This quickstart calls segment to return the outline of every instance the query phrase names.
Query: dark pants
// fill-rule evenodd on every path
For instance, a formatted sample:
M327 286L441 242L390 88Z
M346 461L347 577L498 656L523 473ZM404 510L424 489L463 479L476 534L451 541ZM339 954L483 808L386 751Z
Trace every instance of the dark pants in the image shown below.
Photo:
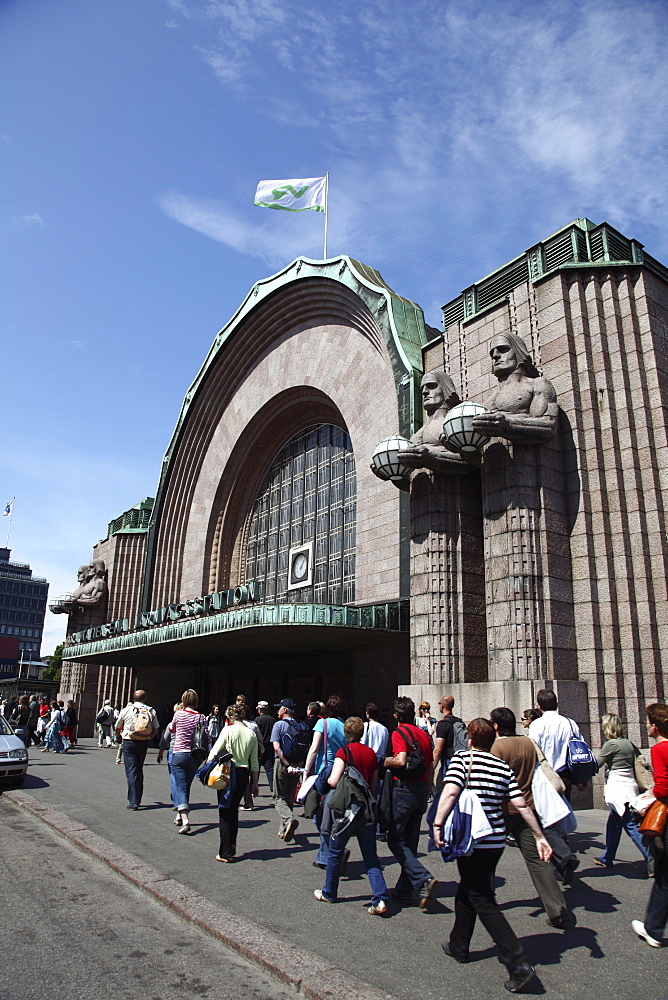
M141 803L143 792L143 767L148 747L148 741L128 740L122 740L123 759L128 789L128 801L131 807L138 807Z
M244 767L236 767L236 787L226 807L219 804L219 826L220 837L219 856L228 860L235 856L239 822L238 813L239 806L249 782L250 770ZM219 803L224 792L218 791L218 797Z
M274 761L275 759L272 755L272 757L262 762L262 766L265 772L270 790L273 794L274 773Z
M506 816L506 824L507 832L514 837L525 862L534 886L542 902L548 917L552 920L565 916L567 909L565 900L561 889L557 881L553 867L547 862L542 861L539 856L534 836L520 815Z
M651 851L655 857L654 880L644 920L645 931L656 940L661 940L668 921L668 852L668 826L664 834L664 852L657 853L654 847Z
M408 897L413 889L419 889L424 883L432 878L431 874L417 858L418 846L422 816L426 811L430 788L426 782L406 782L400 781L395 783L392 793L392 826L387 835L387 845L401 866L401 873L395 888L395 894Z
M552 848L553 852L551 863L559 876L563 876L566 866L571 860L575 859L575 855L569 846L567 838L559 823L544 828L544 835L549 844Z
M453 955L463 958L468 957L470 943L478 916L496 944L503 962L511 970L528 961L522 946L496 902L494 888L495 870L502 854L502 849L475 849L472 855L456 859L460 875L460 883L455 900L455 922L450 935L449 943Z

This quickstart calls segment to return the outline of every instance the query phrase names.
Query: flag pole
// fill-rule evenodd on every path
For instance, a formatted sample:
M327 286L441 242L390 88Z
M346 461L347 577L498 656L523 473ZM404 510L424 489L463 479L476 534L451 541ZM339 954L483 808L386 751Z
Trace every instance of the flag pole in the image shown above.
M328 219L328 193L329 173L326 171L325 196L325 208L324 231L324 239L323 260L327 260L327 241Z
M10 547L9 546L9 542L11 526L13 513L13 507L15 499L14 497L11 502L9 517L8 528L6 540L6 548Z

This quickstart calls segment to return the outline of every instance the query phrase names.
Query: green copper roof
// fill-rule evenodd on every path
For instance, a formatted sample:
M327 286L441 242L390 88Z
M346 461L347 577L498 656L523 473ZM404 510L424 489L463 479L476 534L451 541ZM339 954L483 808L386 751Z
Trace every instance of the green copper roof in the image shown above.
M668 281L668 269L644 252L642 244L625 236L605 222L598 225L584 218L577 219L463 291L460 295L443 306L443 326L445 330L459 322L468 320L504 299L518 286L528 281L536 281L560 269L644 265Z
M154 504L154 498L148 497L143 500L110 522L109 521L108 528L107 537L120 533L137 533L146 532L149 526L151 514Z
M111 662L117 665L132 664L137 658L152 654L156 659L185 655L189 661L224 654L229 647L238 648L241 642L250 650L269 644L268 649L286 649L297 644L301 632L307 645L317 649L319 633L321 648L335 648L343 642L352 648L377 644L378 640L371 635L364 639L364 633L387 633L407 635L409 630L409 613L408 600L361 607L306 604L253 605L165 625L136 630L128 633L67 646L63 649L63 660Z

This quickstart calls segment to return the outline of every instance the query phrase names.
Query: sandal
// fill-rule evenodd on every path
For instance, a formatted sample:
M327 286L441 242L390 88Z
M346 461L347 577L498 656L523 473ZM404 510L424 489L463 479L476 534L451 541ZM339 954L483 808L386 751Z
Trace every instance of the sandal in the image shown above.
M189 824L185 824L180 827L179 831L178 831L180 835L189 835L191 832L191 828Z
M181 826L181 819L180 814L175 817L173 821L174 825L179 826Z
M219 856L221 855L216 855L215 859L219 862L226 863L231 863L233 859L231 858L227 858Z

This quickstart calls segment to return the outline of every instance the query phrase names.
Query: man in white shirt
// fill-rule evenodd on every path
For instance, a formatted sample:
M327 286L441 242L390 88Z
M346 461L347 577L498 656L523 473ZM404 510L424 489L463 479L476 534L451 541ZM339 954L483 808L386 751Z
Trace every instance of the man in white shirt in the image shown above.
M373 703L366 704L365 712L367 721L364 726L364 731L360 743L369 747L375 752L378 760L384 755L387 745L389 734L388 729L377 721L380 711L377 705Z
M143 767L149 743L160 727L155 710L145 703L146 692L138 689L134 694L134 701L121 711L115 724L115 731L122 741L123 759L128 787L128 810L138 811L143 793Z
M528 735L540 747L553 770L559 774L566 786L565 797L570 801L572 782L567 767L567 754L569 740L574 737L582 739L579 728L573 720L559 714L557 697L553 691L548 689L540 689L536 696L536 707L544 713L529 726ZM573 873L579 865L579 861L569 847L566 835L558 823L545 829L545 836L553 850L551 861L556 870L557 878L565 884L570 884Z

